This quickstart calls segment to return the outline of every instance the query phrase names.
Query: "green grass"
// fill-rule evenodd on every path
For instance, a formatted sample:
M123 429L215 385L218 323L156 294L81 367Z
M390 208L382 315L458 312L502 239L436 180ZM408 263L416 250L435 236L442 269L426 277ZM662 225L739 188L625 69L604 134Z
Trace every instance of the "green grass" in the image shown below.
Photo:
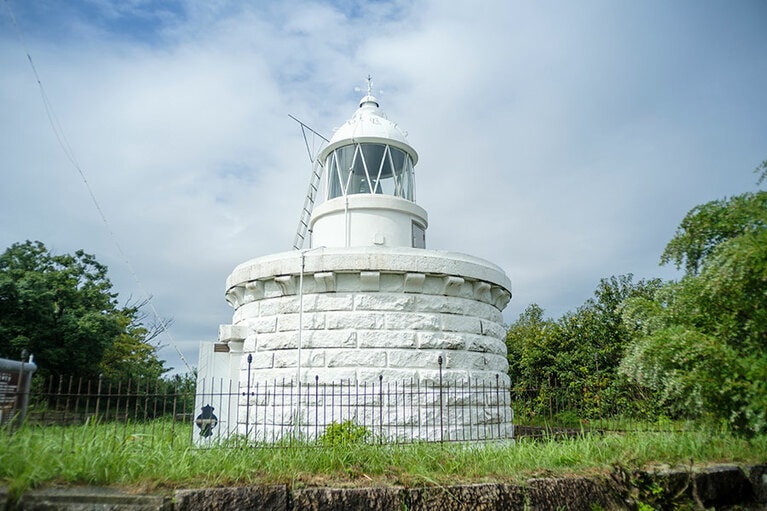
M158 426L132 427L130 432L107 424L63 427L25 428L15 433L0 430L0 484L8 487L13 498L29 488L52 484L115 485L146 491L161 491L181 487L198 487L268 483L285 483L294 487L322 485L355 486L389 485L422 486L494 481L501 482L519 482L531 477L607 473L615 463L638 469L659 464L674 465L705 464L719 462L755 463L767 461L767 437L747 439L713 431L660 432L638 432L619 435L588 435L575 439L552 441L532 441L521 439L515 443L478 445L444 444L377 445L358 444L320 447L295 444L277 448L228 447L198 448L189 445L190 427L172 429Z

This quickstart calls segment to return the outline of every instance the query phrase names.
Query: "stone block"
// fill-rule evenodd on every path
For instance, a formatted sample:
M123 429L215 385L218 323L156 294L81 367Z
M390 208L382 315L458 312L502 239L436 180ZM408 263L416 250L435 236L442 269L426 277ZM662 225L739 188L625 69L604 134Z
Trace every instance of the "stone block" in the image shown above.
M446 353L446 357L443 361L445 368L450 369L486 370L488 370L489 361L487 356L489 355L464 351L452 351Z
M219 326L219 331L218 338L220 342L236 341L240 341L244 340L247 335L247 327L244 325L239 325L223 324Z
M546 511L556 509L575 511L589 511L596 508L607 509L626 509L626 505L611 488L607 481L582 477L567 477L569 478L546 479L532 479L527 481L525 504L524 510L535 511Z
M31 491L22 495L17 508L26 511L151 511L169 511L173 509L170 499L163 496L151 495L138 495L126 493L112 488L90 487L72 487L50 488Z
M357 346L357 340L358 332L351 330L316 330L303 332L302 339L302 347L311 348L353 348Z
M476 484L459 486L419 488L407 490L407 504L406 509L413 511L429 511L438 510L442 511L499 510L524 510L524 492L521 487L512 485L494 484Z
M288 488L284 485L259 485L261 486L176 490L174 511L223 511L234 510L267 511L288 511Z
M485 302L490 302L492 299L491 288L491 284L487 282L481 281L473 281L473 296L474 300Z
M256 335L251 335L246 338L243 344L243 351L249 352L253 352L256 351L257 339Z
M486 336L464 334L467 342L466 349L469 351L484 353L490 353L506 357L507 351L505 343L501 340Z
M374 294L360 294L354 297L354 306L355 310L374 311L409 311L413 309L415 301L414 297L406 295L389 293L378 293Z
M415 348L417 345L417 336L416 332L402 331L372 330L357 331L357 340L359 348Z
M294 332L281 332L262 334L258 336L256 349L259 351L265 351L289 349L297 348L298 332L292 331Z
M251 369L263 369L270 368L274 367L274 353L270 352L257 352L252 353L252 361L250 365ZM242 357L241 368L247 369L248 365L247 360L247 355Z
M745 502L751 498L751 486L749 480L739 468L734 466L713 466L695 474L694 487L699 498L706 507L717 507Z
M248 323L251 330L257 333L272 333L277 331L277 316L262 316L260 317L255 317L249 320Z
M481 334L482 332L480 320L479 318L467 316L451 314L440 314L440 319L439 328L444 331L453 332L463 332L473 334Z
M320 312L305 312L304 314L294 313L281 315L277 317L277 331L289 331L298 330L302 328L305 330L317 330L325 328L325 314Z
M387 330L422 330L435 331L440 329L440 320L437 315L429 313L399 313L392 312L386 313L385 326Z
M360 369L358 372L358 378L360 382L365 382L378 384L380 376L383 376L383 381L384 388L393 393L395 392L395 387L401 390L402 385L409 385L415 382L415 376L412 370L385 368L377 369ZM411 390L409 386L407 391Z
M259 314L262 316L274 316L280 314L297 313L299 309L298 304L299 301L297 296L287 296L283 297L274 297L262 300L259 302L260 306Z
M346 350L328 350L326 353L327 367L385 367L386 363L386 352L379 350L356 350L352 351Z
M422 292L426 276L424 273L406 273L404 277L404 292L409 293L418 293Z
M444 276L443 279L443 287L442 294L449 296L458 296L461 292L465 281L462 277L452 276Z
M297 294L298 280L295 275L282 275L274 277L274 283L279 287L280 293L284 296L293 295Z
M263 298L264 294L264 281L251 281L246 283L245 284L245 293L243 298L245 303L252 302Z
M492 305L474 300L461 297L440 296L426 295L418 295L416 298L416 310L424 312L435 312L453 314L475 317L501 323L503 319L500 311Z
M294 368L298 365L297 361L297 357L298 349L292 349L290 350L284 350L274 353L270 353L274 358L274 368Z
M387 355L389 368L439 368L438 357L444 354L438 350L388 350Z
M326 315L326 329L365 329L367 330L384 328L384 313L370 312L328 312Z
M314 274L315 285L317 292L334 292L336 288L335 277L335 273L331 271L332 272L319 272Z
M400 511L405 508L404 503L404 490L400 488L307 488L293 491L293 511L354 511L358 510L383 511Z
M302 349L301 359L302 367L306 368L325 367L325 351L316 349Z
M8 490L5 486L0 486L0 511L4 511L7 509L8 505Z
M354 300L354 296L351 294L332 294L330 295L316 295L308 297L304 297L304 303L305 311L349 311L353 310Z
M376 271L361 271L359 275L360 285L360 291L380 291L380 272Z
M239 308L243 304L243 300L245 292L244 285L237 285L227 290L225 297L226 301L235 309Z
M767 503L767 464L751 466L748 473L755 502L762 503Z
M418 332L417 336L418 342L418 347L423 349L463 350L466 346L466 341L464 335L448 332Z
M480 333L483 335L498 339L505 339L506 333L506 328L501 324L491 321L484 320L480 320Z

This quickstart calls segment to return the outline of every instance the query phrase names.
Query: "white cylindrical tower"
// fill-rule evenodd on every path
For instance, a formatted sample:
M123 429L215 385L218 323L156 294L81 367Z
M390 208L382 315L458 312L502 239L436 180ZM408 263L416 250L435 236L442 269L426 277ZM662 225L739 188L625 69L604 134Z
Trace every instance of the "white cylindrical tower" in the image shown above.
M312 245L330 247L376 246L425 248L425 233L428 223L426 211L415 203L415 186L414 167L418 160L417 152L407 142L405 133L383 113L375 97L368 95L361 99L359 109L332 137L329 144L317 158L324 164L325 180L325 202L315 208L310 223Z

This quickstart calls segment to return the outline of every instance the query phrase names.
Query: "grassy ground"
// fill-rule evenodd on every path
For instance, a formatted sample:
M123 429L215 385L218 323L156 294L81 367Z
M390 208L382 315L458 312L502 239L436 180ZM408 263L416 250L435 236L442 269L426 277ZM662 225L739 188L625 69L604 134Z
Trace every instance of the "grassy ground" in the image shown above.
M222 447L199 449L189 445L190 431L162 429L121 435L119 429L105 425L63 427L25 429L12 434L0 431L0 484L8 487L12 496L34 487L49 484L117 485L143 491L161 491L174 488L267 483L286 483L294 487L324 485L351 486L401 485L410 486L439 485L489 481L516 482L532 477L561 475L606 473L616 464L637 469L657 465L701 465L720 462L753 463L767 461L767 436L749 440L721 432L693 431L670 433L645 432L621 434L589 435L575 439L551 441L527 441L522 439L512 444L465 445L457 444L368 445L362 444L326 447L296 445L277 448Z

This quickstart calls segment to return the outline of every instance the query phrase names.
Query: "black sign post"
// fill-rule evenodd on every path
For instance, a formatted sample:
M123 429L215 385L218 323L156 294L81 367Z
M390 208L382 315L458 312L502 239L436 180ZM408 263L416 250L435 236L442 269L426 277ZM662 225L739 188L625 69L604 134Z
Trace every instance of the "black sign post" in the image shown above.
M31 357L26 361L27 356L26 351L22 355L22 361L17 361L5 359L0 359L0 427L12 422L20 424L25 420L28 403L32 377L37 368Z

